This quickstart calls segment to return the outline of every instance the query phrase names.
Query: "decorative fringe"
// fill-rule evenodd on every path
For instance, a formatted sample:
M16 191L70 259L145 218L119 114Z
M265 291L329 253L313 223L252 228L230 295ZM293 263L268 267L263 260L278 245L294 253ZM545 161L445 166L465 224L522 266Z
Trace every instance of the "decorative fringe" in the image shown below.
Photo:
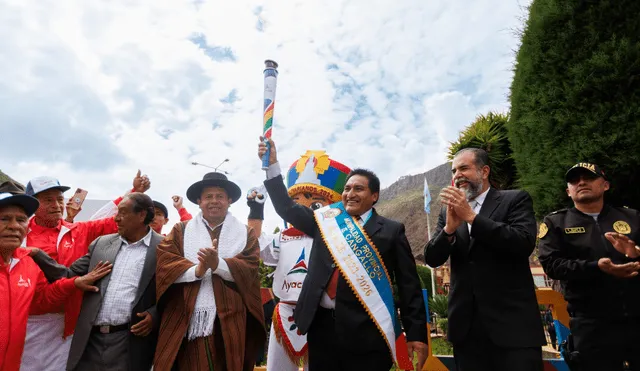
M210 310L204 309L199 310L195 310L193 314L189 325L188 334L188 340L190 341L194 339L200 337L207 337L213 333L213 329L215 317L214 312Z
M300 352L296 352L286 334L286 330L285 330L281 320L281 316L279 314L279 309L280 303L278 303L275 308L272 317L272 326L275 326L274 331L278 342L284 349L291 361L299 365L300 365L302 361L304 365L308 363L308 344L304 345Z

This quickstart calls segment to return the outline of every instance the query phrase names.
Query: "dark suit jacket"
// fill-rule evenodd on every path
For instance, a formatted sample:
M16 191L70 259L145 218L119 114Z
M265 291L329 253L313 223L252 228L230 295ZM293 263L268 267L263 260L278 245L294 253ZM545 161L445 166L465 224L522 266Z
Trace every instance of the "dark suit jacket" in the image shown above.
M480 211L473 221L470 235L467 223L463 223L455 232L455 241L453 246L442 232L446 222L446 208L441 211L435 233L425 248L425 262L432 267L439 267L451 256L451 282L448 311L448 337L453 344L465 341L473 320L479 320L494 344L504 347L536 347L544 344L545 340L535 292L535 288L528 259L534 248L536 237L536 225L531 198L527 192L517 190L501 191L490 188Z
M156 285L155 281L156 263L156 247L164 237L152 231L151 243L148 248L136 297L133 305L130 325L134 325L141 319L135 314L147 311L152 315L154 324L153 332L144 338L129 333L129 370L149 370L152 364L157 341L158 329L160 316L156 307ZM47 279L51 282L63 277L81 276L88 273L101 261L114 262L122 244L118 234L102 236L91 243L88 254L77 260L69 268L59 264L44 252L40 252L34 256L34 260L42 269ZM107 288L111 274L96 282L99 292L84 292L82 306L72 342L67 366L67 370L73 370L81 358L87 345L97 315L102 305L103 296Z
M392 280L395 278L398 289L402 322L408 341L427 341L426 320L426 313L420 284L411 250L405 234L404 225L380 216L374 211L364 227L380 254ZM306 334L311 326L322 296L335 267L333 260L322 238L311 209L294 203L288 195L281 175L264 183L277 213L286 221L301 231L314 238L313 246L309 260L308 272L304 282L294 315L301 332ZM375 325L342 276L338 280L335 309L337 341L341 347L346 347L353 352L368 352L374 350L388 351L386 343Z

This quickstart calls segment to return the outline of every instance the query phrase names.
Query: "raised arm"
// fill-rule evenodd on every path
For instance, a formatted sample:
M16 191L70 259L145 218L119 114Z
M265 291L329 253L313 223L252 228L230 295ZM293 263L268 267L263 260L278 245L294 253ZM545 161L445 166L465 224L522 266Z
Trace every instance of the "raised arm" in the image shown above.
M437 226L433 235L425 246L424 250L425 262L431 267L438 267L444 264L449 259L455 242L450 242L448 237L443 233L443 229L446 223L446 205L439 214Z
M310 236L315 236L316 224L313 212L310 208L297 204L289 197L281 172L278 162L275 144L270 138L269 140L270 148L269 167L266 171L267 180L264 183L269 195L272 199L272 203L278 215L299 230ZM259 145L258 156L261 158L266 151L266 145L261 141Z

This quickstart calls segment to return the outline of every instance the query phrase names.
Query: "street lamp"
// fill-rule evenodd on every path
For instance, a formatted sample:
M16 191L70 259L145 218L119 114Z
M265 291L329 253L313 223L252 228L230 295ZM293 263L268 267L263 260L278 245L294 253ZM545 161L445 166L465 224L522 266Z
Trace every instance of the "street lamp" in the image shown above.
M229 162L229 159L227 157L226 159L222 161L219 165L215 167L209 166L208 165L196 162L195 161L191 162L192 165L197 166L202 166L213 169L213 170L217 172L219 171L218 170L224 163ZM230 175L230 173L226 171L222 170L218 172L221 172L224 173L226 175Z

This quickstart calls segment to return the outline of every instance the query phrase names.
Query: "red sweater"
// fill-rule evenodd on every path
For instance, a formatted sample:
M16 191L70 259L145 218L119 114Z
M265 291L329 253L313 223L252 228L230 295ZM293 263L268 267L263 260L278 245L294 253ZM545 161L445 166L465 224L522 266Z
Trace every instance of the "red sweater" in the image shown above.
M60 311L64 306L66 301L73 295L80 292L74 285L75 277L70 279L65 278L49 284L46 280L41 270L28 254L27 250L20 248L14 252L12 266L0 262L0 312L2 316L0 323L0 371L19 371L26 335L27 320L30 310L43 313Z

